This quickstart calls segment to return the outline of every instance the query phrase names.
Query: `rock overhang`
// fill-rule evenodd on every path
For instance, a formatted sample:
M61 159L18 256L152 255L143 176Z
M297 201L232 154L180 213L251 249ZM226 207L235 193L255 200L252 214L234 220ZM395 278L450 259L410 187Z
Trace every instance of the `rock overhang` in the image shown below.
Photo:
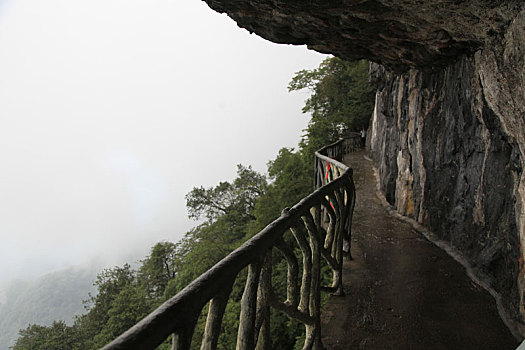
M303 0L203 0L215 11L227 14L241 27L266 39L276 43L304 45L311 49L350 60L365 59L379 63L395 71L404 71L410 68L429 70L446 66L465 54L469 55L483 48L486 42L502 36L511 21L524 6L522 1L452 0L436 0L432 1L418 0Z

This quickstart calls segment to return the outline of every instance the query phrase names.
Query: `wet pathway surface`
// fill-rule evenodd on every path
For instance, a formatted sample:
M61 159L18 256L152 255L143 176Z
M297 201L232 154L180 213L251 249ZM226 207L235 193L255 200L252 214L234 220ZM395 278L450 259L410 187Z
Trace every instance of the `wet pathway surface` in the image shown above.
M323 309L323 343L330 350L349 349L515 349L519 344L498 316L494 299L488 293L468 278L463 267L443 251L427 240L410 225L391 216L376 195L376 183L371 162L364 157L364 151L348 155L344 161L354 169L357 197L353 223L352 253L354 260L345 262L343 279L345 296L341 297L332 296Z

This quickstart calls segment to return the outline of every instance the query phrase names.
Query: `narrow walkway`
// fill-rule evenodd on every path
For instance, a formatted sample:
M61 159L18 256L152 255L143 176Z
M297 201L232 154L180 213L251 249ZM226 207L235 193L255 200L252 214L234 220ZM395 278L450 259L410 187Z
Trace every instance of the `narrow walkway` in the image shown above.
M462 349L514 349L519 345L498 316L494 300L490 295L467 277L463 267L413 229L410 225L390 216L376 195L376 183L371 162L365 159L363 151L346 156L345 163L354 169L357 197L353 223L352 253L355 260L345 262L344 285L345 297L332 296L323 309L323 343L329 350L356 349Z

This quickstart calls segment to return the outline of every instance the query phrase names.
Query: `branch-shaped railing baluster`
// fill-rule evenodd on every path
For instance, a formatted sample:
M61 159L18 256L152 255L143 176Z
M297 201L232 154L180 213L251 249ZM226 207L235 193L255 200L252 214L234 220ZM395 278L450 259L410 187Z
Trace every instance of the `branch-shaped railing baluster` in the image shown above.
M350 256L352 214L355 203L355 190L352 178L352 170L341 163L344 154L350 149L357 148L360 140L344 139L316 151L314 176L316 190L290 209L285 209L280 217L189 285L103 349L153 349L164 341L172 334L172 349L183 350L190 349L192 336L202 309L208 303L207 318L200 346L201 350L217 350L223 319L233 286L241 271L248 269L240 310L236 350L270 350L270 307L281 311L305 325L306 335L303 350L319 350L323 348L321 341L321 291L328 291L335 294L343 294L342 273L344 255ZM280 299L272 285L272 248L280 252L273 259L282 257L287 265L285 300ZM321 259L325 260L332 271L332 286L321 286ZM302 257L300 265L298 255Z
M218 341L220 334L221 327L224 314L233 285L233 281L224 283L224 289L215 296L210 302L204 334L200 350L212 350L217 348Z
M300 292L300 300L298 310L308 315L309 315L309 305L310 291L311 281L312 277L310 272L312 268L312 256L311 247L306 236L304 227L298 225L290 228L290 229L300 248L302 252L303 260L303 269L301 285Z
M351 230L353 217L353 213L355 206L356 196L355 191L355 187L352 179L346 181L346 197L345 199L348 204L342 220L344 226L341 232L343 236L343 245L342 247L343 255L348 257L349 259L353 259L352 258L350 247L351 241Z
M257 299L256 326L255 336L256 350L266 350L271 349L270 328L270 302L271 280L272 268L271 251L268 251L262 267Z
M255 348L255 325L256 317L257 295L260 273L262 266L261 258L260 257L248 266L248 275L244 292L241 301L241 307L240 320L237 339L237 345L236 350L251 350Z
M195 327L198 317L190 318L185 326L179 330L174 333L172 337L172 350L190 350L191 342Z
M275 246L283 256L287 263L287 300L283 303L296 309L299 303L299 292L298 283L299 265L296 257L294 253L292 248L281 238Z
M322 349L320 327L320 293L321 289L320 272L321 267L320 262L320 248L321 244L319 232L316 227L316 223L310 212L306 212L302 217L308 232L312 254L312 266L311 273L310 294L309 307L310 315L314 322L310 324L306 324L306 338L304 350L317 349ZM313 212L317 213L319 209L315 208Z

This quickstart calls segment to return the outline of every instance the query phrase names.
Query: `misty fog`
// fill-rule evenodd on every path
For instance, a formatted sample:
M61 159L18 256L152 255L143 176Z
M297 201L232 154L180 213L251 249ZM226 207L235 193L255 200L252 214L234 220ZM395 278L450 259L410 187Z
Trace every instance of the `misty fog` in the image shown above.
M184 196L194 186L211 186L234 177L237 164L251 165L260 172L265 172L267 161L275 157L279 148L296 146L308 118L300 113L306 94L287 93L287 84L297 70L315 68L325 56L299 47L272 44L239 28L226 16L215 13L200 0L8 0L0 2L0 265L0 281L15 278L29 279L53 270L92 261L102 264L117 264L143 257L153 243L162 240L175 241L196 224L187 218Z

